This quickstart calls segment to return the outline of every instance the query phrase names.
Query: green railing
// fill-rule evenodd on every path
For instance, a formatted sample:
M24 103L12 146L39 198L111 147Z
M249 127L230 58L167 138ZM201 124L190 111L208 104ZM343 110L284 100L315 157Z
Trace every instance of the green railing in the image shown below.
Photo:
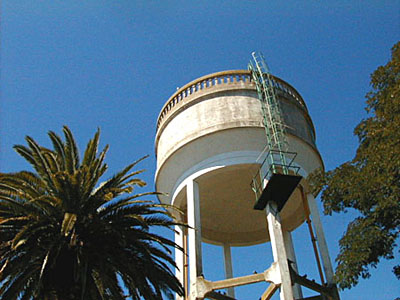
M266 154L261 164L260 168L253 178L251 183L251 187L256 196L256 202L260 197L266 184L273 174L284 174L284 169L289 173L284 175L298 175L300 167L292 165L298 153L288 151L284 152L276 150L269 150ZM286 158L286 164L279 163L282 153ZM273 164L269 163L274 160Z

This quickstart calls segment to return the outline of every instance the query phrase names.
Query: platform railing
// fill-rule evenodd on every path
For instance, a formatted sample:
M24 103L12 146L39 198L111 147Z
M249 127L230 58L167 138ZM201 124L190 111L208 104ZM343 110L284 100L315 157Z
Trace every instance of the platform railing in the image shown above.
M285 152L274 150L269 150L266 154L261 164L259 169L253 178L251 183L251 187L254 193L255 193L256 201L259 199L263 191L266 182L270 179L273 174L277 174L298 175L300 167L293 165L293 163L298 153L285 151ZM279 159L281 154L285 155L287 159L286 164L279 163ZM277 156L273 163L270 163L270 156Z
M250 71L246 70L232 70L230 71L218 72L204 76L193 81L178 89L168 100L162 109L158 117L157 126L157 130L168 114L172 111L174 107L188 97L198 92L221 85L248 84L248 88L255 88L255 86L251 79ZM272 75L272 83L277 91L288 95L295 99L300 106L307 110L304 100L302 98L294 88L284 81Z

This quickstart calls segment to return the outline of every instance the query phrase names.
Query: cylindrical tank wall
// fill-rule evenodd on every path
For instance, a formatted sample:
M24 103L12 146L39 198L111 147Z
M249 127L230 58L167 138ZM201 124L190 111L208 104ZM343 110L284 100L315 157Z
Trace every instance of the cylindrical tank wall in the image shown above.
M199 182L203 239L208 242L241 245L258 243L269 239L266 228L265 213L251 209L256 199L250 187L251 178L256 172L261 161L257 161L266 144L266 138L263 126L260 105L254 83L250 81L250 73L246 71L226 71L205 76L188 84L174 94L168 101L159 116L156 140L157 168L156 175L156 187L158 191L166 192L169 196L160 197L161 201L185 208L185 179L194 178ZM301 175L305 176L316 168L322 167L322 161L315 146L315 132L304 102L298 93L286 82L274 77L277 93L283 112L289 146L289 150L298 153L295 162L301 169ZM287 230L292 230L303 222L304 218L299 191L296 191L281 213L283 227Z

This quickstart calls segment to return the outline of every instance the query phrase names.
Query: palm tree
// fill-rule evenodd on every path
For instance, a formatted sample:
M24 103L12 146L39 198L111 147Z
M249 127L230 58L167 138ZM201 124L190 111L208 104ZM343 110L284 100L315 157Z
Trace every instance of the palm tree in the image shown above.
M37 144L31 137L26 137L27 146L17 145L13 148L34 167L35 172L24 171L6 174L0 172L0 298L10 300L42 299L51 300L83 299L88 300L162 299L163 295L171 299L174 293L183 294L183 288L170 269L176 267L171 255L171 248L179 248L174 242L149 230L155 226L172 229L175 224L164 205L138 199L143 196L156 194L155 192L132 194L134 186L144 186L145 182L136 177L141 171L131 171L140 160L129 165L111 178L100 184L97 183L108 168L104 161L108 146L98 154L99 130L88 143L81 163L75 140L70 130L64 125L64 140L52 131L48 133L54 149L50 150Z

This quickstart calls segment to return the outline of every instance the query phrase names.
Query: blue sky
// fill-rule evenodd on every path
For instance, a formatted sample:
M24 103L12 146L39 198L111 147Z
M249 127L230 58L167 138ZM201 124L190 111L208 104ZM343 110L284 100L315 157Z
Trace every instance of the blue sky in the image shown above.
M102 132L102 142L111 144L107 159L111 174L141 156L151 154L141 166L147 169L144 178L152 190L155 167L154 145L155 127L158 114L164 103L177 87L203 75L223 70L245 69L253 51L262 51L273 73L293 85L306 101L317 132L317 144L328 170L353 157L358 142L352 130L366 114L364 110L364 97L369 88L369 76L376 67L386 63L390 57L390 48L400 37L400 1L148 1L115 1L3 0L1 6L0 171L7 172L25 169L29 166L11 150L13 145L24 143L24 135L30 135L42 144L49 145L46 133L50 129L60 133L64 123L72 129L82 149L99 126ZM341 293L342 299L393 299L400 294L400 285L391 272L390 263L382 263L369 280L362 280L356 288ZM249 250L234 249L234 275L239 275L268 265L268 248L256 247ZM337 255L339 240L354 212L322 218L324 224L332 259ZM316 276L308 246L309 240L300 229L295 235L295 245L301 272ZM222 275L222 250L205 246L205 275L212 279ZM237 290L239 299L256 299L266 286L258 285Z

